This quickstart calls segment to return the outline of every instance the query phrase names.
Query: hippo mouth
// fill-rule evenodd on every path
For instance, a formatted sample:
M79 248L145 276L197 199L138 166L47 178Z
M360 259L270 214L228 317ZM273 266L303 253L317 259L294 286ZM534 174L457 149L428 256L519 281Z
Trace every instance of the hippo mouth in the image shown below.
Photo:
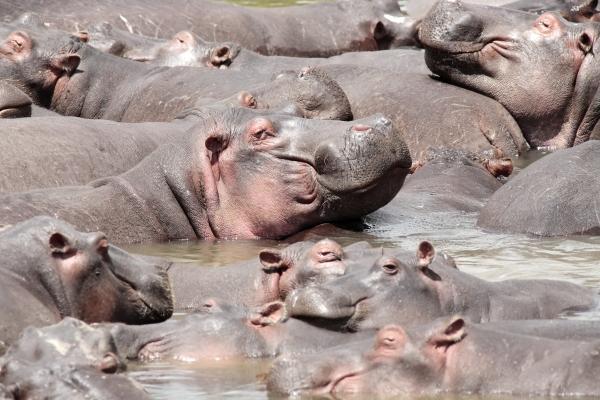
M496 36L484 39L474 42L446 42L442 40L437 40L429 38L424 34L420 39L427 52L431 52L453 56L457 56L463 54L470 54L479 53L488 47L497 48L507 50L514 46L515 42L512 38L505 36Z
M157 292L156 295L157 302L150 300L142 291L138 289L136 285L125 277L113 271L115 275L122 283L126 287L127 297L132 304L134 304L137 311L135 314L143 321L156 322L160 322L169 318L172 314L174 306L173 305L171 292L168 275L166 269L162 272L159 272L160 288L155 288ZM165 302L159 300L162 297L170 299L168 304L162 304Z

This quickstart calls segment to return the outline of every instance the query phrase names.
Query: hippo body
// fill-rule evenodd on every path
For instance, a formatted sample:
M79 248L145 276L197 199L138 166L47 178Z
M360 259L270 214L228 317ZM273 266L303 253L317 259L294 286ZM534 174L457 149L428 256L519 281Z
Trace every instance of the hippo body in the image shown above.
M431 71L447 81L492 97L504 106L515 119L531 147L554 150L569 147L587 141L593 132L598 120L598 105L600 78L600 66L594 56L600 47L599 35L600 29L594 22L580 23L568 22L557 13L548 12L540 15L502 8L463 3L458 1L445 0L437 3L423 20L419 29L419 37L426 51L426 62Z
M6 81L0 81L0 119L5 118L17 118L30 116L32 111L31 109L32 103L31 99L24 93Z
M268 116L244 109L207 110L205 115L180 139L166 143L132 169L121 175L92 182L87 186L76 186L1 195L0 223L15 223L36 215L54 214L83 230L102 230L119 242L129 243L147 241L206 238L276 238L288 236L305 227L324 222L354 218L380 207L392 198L400 188L411 162L408 151L398 139L389 120L379 116L351 122L310 120L274 115ZM255 204L271 204L263 208L257 208ZM286 192L279 189L280 184L285 184Z
M104 235L100 233L84 234L75 230L69 224L47 217L37 217L0 232L0 244L3 256L0 298L4 310L0 327L0 341L11 344L25 327L50 325L69 315L89 322L116 321L139 323L165 320L172 314L172 300L166 271L158 266L131 255L115 247L110 247Z
M551 320L531 320L511 321L491 322L481 325L482 328L512 333L559 340L580 341L596 341L600 340L600 321L593 320L563 319L555 319Z
M597 396L600 392L596 379L600 366L597 354L600 342L556 340L497 331L466 321L459 316L441 318L426 325L411 328L389 324L377 333L374 346L367 341L322 352L318 355L283 357L274 363L267 379L267 389L283 393L323 395L332 394L338 397L344 394L359 393L385 397L412 394L424 395L441 393L488 394L508 394L518 396Z
M518 126L510 114L498 103L474 92L435 80L425 75L408 73L404 74L382 71L373 68L344 65L332 65L320 67L340 85L348 97L355 117L370 115L375 109L386 114L398 127L404 127L404 137L415 160L429 147L457 148L474 152L499 149L506 155L517 155L528 148Z
M289 316L310 319L318 322L324 319L341 321L343 328L354 330L379 328L388 323L408 325L428 322L438 317L455 313L463 313L473 322L525 319L541 319L554 318L562 313L579 310L589 310L597 304L597 295L593 290L567 282L548 280L508 280L496 282L487 282L444 264L430 264L434 251L429 243L423 242L419 247L416 258L399 250L391 251L377 259L371 268L345 275L321 284L298 289L291 293L286 300Z
M169 2L157 1L132 1L126 4L115 0L98 2L90 0L65 3L58 1L53 2L33 0L2 6L0 13L9 21L24 12L34 12L40 15L43 21L55 28L73 32L86 29L94 24L106 21L121 29L146 36L168 38L184 28L208 40L236 42L245 48L265 54L310 57L324 57L359 50L374 50L407 42L402 40L398 43L396 36L411 38L412 34L403 32L404 25L414 29L411 22L398 21L394 16L400 14L398 6L394 1L342 1L299 6L268 8L245 7L206 0L202 1L177 0ZM69 8L69 14L50 11L60 8Z
M0 367L3 372L0 382L7 386L10 399L25 398L59 398L101 400L116 400L125 398L135 400L149 399L148 395L136 382L122 374L117 374L125 369L124 360L117 355L117 349L109 333L92 327L78 320L68 317L59 323L43 328L28 327L16 342L12 344L6 353L0 360Z
M600 191L600 186L595 173L600 167L598 156L600 152L600 141L592 140L584 144L548 155L528 166L493 195L481 212L477 224L485 230L530 234L542 236L562 236L578 234L593 235L600 235L600 223L597 202Z

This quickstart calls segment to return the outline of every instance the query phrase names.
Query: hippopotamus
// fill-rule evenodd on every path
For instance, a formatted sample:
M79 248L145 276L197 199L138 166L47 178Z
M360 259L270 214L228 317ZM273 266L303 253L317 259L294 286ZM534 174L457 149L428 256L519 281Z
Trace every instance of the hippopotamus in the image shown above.
M271 302L252 308L233 306L225 301L206 299L204 309L179 319L172 319L162 323L139 326L120 324L97 324L97 328L110 332L119 354L124 358L143 361L170 360L184 361L189 363L198 362L274 357L280 354L303 354L315 352L329 347L370 337L373 332L362 332L357 334L328 331L299 320L286 318L285 304L279 301Z
M0 79L0 118L14 118L27 117L31 115L31 109L32 101L27 95L17 88L6 81Z
M558 11L566 20L574 22L584 22L590 20L599 21L598 9L597 11L598 0L520 0L501 5L502 7L520 10L540 14L547 11Z
M598 156L600 152L600 141L593 140L570 149L562 150L544 157L525 168L492 196L481 211L477 223L483 230L517 233L526 233L540 236L595 235L600 234L600 224L597 202L600 189L595 173L600 167Z
M316 70L303 71L300 78L294 73L282 73L274 80L249 91L245 90L229 98L219 101L208 99L199 99L193 108L184 111L175 121L168 123L120 123L103 120L93 120L71 117L56 118L46 117L6 122L3 126L2 139L0 147L3 156L0 160L0 167L4 172L0 178L0 192L16 192L42 188L85 184L99 178L120 174L132 168L161 144L184 134L195 121L203 117L198 108L232 106L277 111L307 118L338 119L352 119L350 106L344 92L328 90L327 79ZM34 116L39 112L35 109Z
M0 195L0 223L15 223L36 215L52 214L73 224L82 230L102 230L117 242L128 243L160 240L226 238L282 238L319 223L357 218L382 206L393 198L402 185L412 162L408 151L389 120L380 115L350 122L301 119L284 115L268 115L250 109L207 109L205 116L182 137L164 144L132 169L118 176L100 179L85 186L75 186Z
M545 13L540 16L508 9L468 4L459 1L441 0L429 13L420 24L419 37L426 51L426 62L431 71L445 80L487 95L499 101L514 117L530 145L537 148L554 149L570 147L588 140L598 120L598 85L600 81L599 64L595 62L594 54L598 51L598 40L600 29L595 23L570 23L556 13Z
M559 340L590 341L596 341L600 340L600 321L594 320L564 319L554 319L550 320L527 320L509 321L491 322L481 325L482 328L513 333Z
M412 44L416 26L413 21L403 19L397 2L392 0L340 1L297 6L268 8L246 7L207 0L199 1L151 1L133 0L125 4L116 0L104 0L100 2L89 0L72 2L28 0L17 4L0 6L0 14L9 20L24 12L38 13L45 24L67 31L85 30L92 24L106 21L131 33L164 38L170 37L185 28L206 39L219 42L227 41L239 43L242 47L268 55L279 55L313 57L325 57L350 51L383 49L393 45ZM68 13L52 12L59 9L69 9Z
M242 90L254 90L254 86L263 86L272 74L258 74L247 72L212 70L182 67L155 67L103 53L89 46L74 36L50 30L26 29L20 25L8 25L0 30L8 32L15 28L22 29L8 33L3 45L6 50L0 57L0 78L9 79L15 82L39 105L45 106L64 115L88 118L100 118L126 122L169 121L179 116L182 112L195 106L198 99L207 97L221 99L231 96ZM309 68L292 77L284 73L281 81L272 83L282 85L282 90L287 89L286 102L291 97L301 110L308 109L311 116L321 111L330 118L347 119L351 117L344 93L334 81L321 71ZM65 62L66 57L69 66L52 67L53 63ZM321 93L314 93L319 88ZM21 45L16 47L17 40Z
M464 220L471 225L479 212L491 195L501 187L503 183L498 179L511 175L513 166L511 160L492 154L487 157L482 155L453 149L429 149L421 160L417 160L413 165L414 172L408 176L401 190L390 203L366 217L365 222L374 230L381 231L391 228L396 235L400 227L405 226L410 232L414 232L415 226L433 226L437 228L444 226L456 226L457 222Z
M68 317L59 323L43 328L28 327L0 360L0 369L2 373L0 380L6 387L10 399L59 398L100 400L105 399L150 399L138 383L118 372L125 370L124 360L118 355L116 346L109 332L93 328L81 321Z
M440 318L426 325L411 328L397 325L386 325L377 334L373 345L363 342L323 351L316 355L309 354L292 357L282 357L273 364L267 380L267 388L272 391L298 395L320 395L367 394L381 396L394 396L407 394L430 395L441 393L488 394L508 394L518 396L598 396L600 392L597 381L600 364L598 357L600 342L556 340L492 330L471 322L459 315Z
M158 265L146 261L109 244L104 233L83 233L76 230L69 224L49 217L35 217L0 232L0 246L3 256L3 262L0 269L1 281L0 299L3 305L0 328L0 341L10 344L26 326L42 326L54 323L65 317L70 316L89 322L116 321L131 323L146 323L162 321L170 317L173 309L170 287L166 271Z
M382 112L392 120L396 126L403 127L405 139L413 157L417 160L430 147L456 148L476 152L499 150L507 156L520 154L530 149L515 120L501 104L480 94L435 80L426 75L417 73L399 73L379 70L374 68L349 65L327 65L319 67L340 85L348 97L355 117L359 118L377 112Z
M460 312L475 322L482 322L513 319L555 318L562 313L593 308L597 302L597 295L593 290L568 282L548 280L506 280L498 282L488 282L451 267L445 262L437 265L433 263L435 250L429 242L424 241L418 246L416 257L397 250L389 252L377 259L371 267L320 284L294 290L286 297L290 317L303 318L330 327L355 331L363 329L379 328L389 323L408 325L428 322L438 317Z
M264 248L254 259L220 267L201 267L193 263L174 262L166 265L175 299L175 311L195 311L203 307L205 299L222 297L226 292L228 304L248 307L261 305L271 301L284 300L288 293L296 288L325 281L342 275L351 270L366 257L375 258L382 253L380 249L372 248L367 242L359 242L343 247L335 241L326 238L319 240L306 240L297 242L282 248Z

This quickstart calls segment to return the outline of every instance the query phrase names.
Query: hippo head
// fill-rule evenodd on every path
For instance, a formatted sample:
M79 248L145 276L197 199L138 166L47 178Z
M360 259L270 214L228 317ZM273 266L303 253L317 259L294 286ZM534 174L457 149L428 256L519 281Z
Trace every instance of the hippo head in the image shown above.
M227 68L234 60L242 47L233 43L223 43L207 42L188 31L182 31L175 34L170 40L153 45L149 47L139 46L124 52L122 56L136 61L149 62L159 65L166 66L186 66L220 68Z
M442 390L453 361L456 357L456 347L467 335L466 321L459 316L441 318L427 325L408 331L397 325L386 325L376 335L374 346L371 341L358 342L348 348L334 348L316 355L303 356L292 359L281 357L273 364L267 380L268 389L275 392L290 394L331 395L366 393L389 396L419 393L436 393Z
M7 391L16 398L63 398L86 399L126 398L145 398L143 391L136 383L126 377L114 374L125 369L125 363L117 354L115 343L109 333L91 327L81 321L67 317L58 324L42 328L26 328L17 342L12 345L0 361L0 369L3 383L7 385Z
M27 95L6 81L0 81L0 118L14 118L27 117L31 116L31 107L32 101Z
M315 324L354 331L380 327L392 321L398 323L423 321L442 315L439 290L441 277L429 267L434 257L434 247L428 242L422 242L419 246L416 257L385 255L378 257L370 269L357 271L319 285L313 285L295 290L286 299L289 316L304 319Z
M326 73L317 68L305 68L298 72L284 72L278 75L271 81L251 89L242 91L235 95L216 103L211 99L202 99L190 110L185 111L177 118L182 119L198 115L197 109L202 107L227 106L261 110L269 110L275 113L287 114L310 119L339 120L349 121L353 119L350 103L346 94L335 80L331 79Z
M196 194L200 192L207 221L193 221L204 237L237 238L281 238L295 233L303 228L321 223L356 218L369 213L390 201L400 188L411 165L410 156L405 144L393 128L389 120L379 115L351 122L310 120L281 115L260 114L246 109L230 109L213 114L208 113L200 124L191 128L192 133L200 131L201 135L192 135L195 144L192 144L195 167L192 176Z
M80 57L77 53L83 43L77 36L66 35L62 32L49 30L41 33L22 25L2 25L0 29L0 79L13 84L30 96L34 103L47 107L51 102L53 95L76 70L80 61Z
M161 324L138 326L132 326L121 324L113 324L108 328L122 352L127 352L129 358L137 358L143 361L163 360L168 359L188 362L201 363L208 361L219 361L272 356L276 353L277 346L283 337L280 323L286 319L284 303L278 302L270 302L255 308L249 308L230 305L224 301L216 299L207 299L199 312L190 314L179 320L171 320Z
M600 96L596 94L600 77L600 64L595 61L595 55L600 49L598 38L600 27L593 23L569 23L557 13L548 12L539 16L514 10L463 3L459 0L442 0L435 5L421 23L419 37L426 50L426 62L431 71L448 81L485 94L499 101L515 118L528 141L534 146L550 148L564 148L587 140L597 121Z
M54 306L60 317L72 316L87 322L116 321L131 323L142 323L162 321L171 316L173 306L167 274L163 268L140 259L110 245L103 233L84 233L76 231L71 225L48 217L35 217L0 233L4 240L5 253L11 254L11 259L22 261L8 268L28 281L33 290L40 293L49 300L45 303L50 307ZM22 243L14 242L26 237L30 238L26 247Z

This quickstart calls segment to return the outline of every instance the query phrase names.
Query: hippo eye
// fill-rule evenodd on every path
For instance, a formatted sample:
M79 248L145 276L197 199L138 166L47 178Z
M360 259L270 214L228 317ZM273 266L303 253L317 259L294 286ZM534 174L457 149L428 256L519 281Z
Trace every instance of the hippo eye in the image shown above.
M258 140L264 140L270 137L274 137L275 136L274 133L266 129L260 129L253 134L254 138Z
M97 277L99 277L101 274L101 272L99 268L96 268L94 271L94 275Z
M341 255L338 254L332 251L323 251L318 253L319 258L319 262L322 263L336 261L341 261Z
M381 262L381 267L384 272L389 275L394 275L398 272L400 267L398 263L394 260L385 260L382 264Z

